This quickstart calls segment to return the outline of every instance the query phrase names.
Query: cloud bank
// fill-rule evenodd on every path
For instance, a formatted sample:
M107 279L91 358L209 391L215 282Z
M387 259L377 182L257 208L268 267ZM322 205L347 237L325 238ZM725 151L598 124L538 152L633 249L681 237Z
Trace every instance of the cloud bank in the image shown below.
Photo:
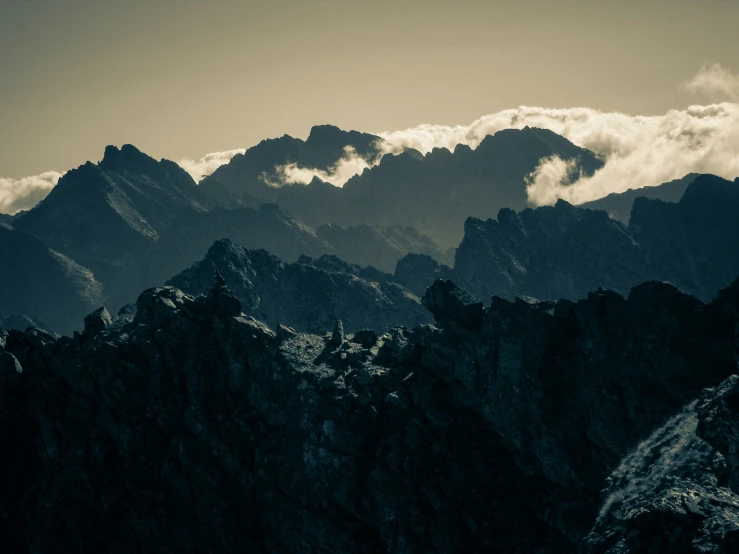
M26 177L20 179L0 178L0 213L9 214L13 215L22 210L28 210L45 198L56 184L63 174L55 171L48 171L39 175Z
M539 127L549 129L601 156L605 162L605 167L592 176L571 184L565 181L570 169L558 158L545 159L529 178L529 200L534 205L550 204L561 198L576 204L600 198L610 193L660 184L692 173L712 173L732 179L739 174L739 104L724 102L702 106L696 105L683 110L671 110L659 116L635 116L614 112L603 112L588 108L553 109L534 107L521 107L489 114L466 126L423 125L415 128L380 134L384 139L395 146L413 147L427 154L433 147L445 147L451 150L460 143L476 148L485 136L507 128Z
M247 149L237 149L212 153L206 155L198 160L194 160L189 158L184 158L176 162L191 175L196 182L200 182L205 177L211 174L219 167L226 164L237 154L243 154Z

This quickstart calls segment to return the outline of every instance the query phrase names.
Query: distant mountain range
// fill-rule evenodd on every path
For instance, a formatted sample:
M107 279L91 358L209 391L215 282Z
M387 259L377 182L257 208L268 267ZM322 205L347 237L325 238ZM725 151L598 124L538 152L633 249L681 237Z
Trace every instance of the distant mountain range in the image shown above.
M268 186L264 158L270 159L269 164L297 159L291 152L297 146L349 143L350 137L334 127L315 127L306 143L288 137L264 142L219 168L200 184L206 190L226 189L245 203L274 202L293 215L311 225L333 223L345 226L361 223L380 226L411 225L446 248L454 246L461 240L464 220L469 216L488 217L504 207L521 209L527 206L526 176L535 170L541 159L555 155L567 160L576 160L578 168L572 176L575 180L581 173L589 175L604 165L593 153L577 146L551 131L540 129L505 130L485 138L475 150L459 144L453 152L439 147L422 157L416 150L384 156L378 164L351 178L340 189L316 179L307 185ZM368 142L370 136L360 135Z
M410 255L398 263L395 278L416 293L438 278L449 278L485 301L494 296L510 299L520 295L546 300L585 298L589 291L604 288L624 294L639 283L651 280L666 281L704 300L711 300L718 290L730 284L739 274L739 180L731 182L709 174L693 178L678 203L640 197L636 199L628 225L607 216L606 212L573 206L561 199L556 205L516 212L509 209L500 210L497 219L469 218L465 225L465 235L457 250L453 269L421 256Z
M265 141L238 156L198 184L174 162L154 159L130 145L107 148L100 164L87 163L65 174L46 199L30 211L0 221L14 242L36 240L13 272L0 274L0 283L11 302L0 303L0 318L15 317L17 322L36 321L55 332L70 333L93 306L104 303L114 310L134 300L144 288L160 285L204 259L214 243L224 238L247 250L263 249L290 265L303 256L317 259L327 255L387 275L418 297L436 277L451 278L481 298L495 294L510 298L518 294L551 298L577 298L599 285L623 291L649 277L668 280L705 299L734 277L734 263L716 249L732 246L733 235L708 230L722 221L705 206L699 217L681 202L679 214L659 205L635 209L636 219L629 225L622 224L639 195L670 201L678 199L696 177L692 175L661 186L627 191L586 205L610 212L590 212L561 203L554 207L527 210L526 178L542 159L553 155L578 162L572 178L597 171L603 164L594 154L545 129L504 130L485 138L475 150L459 145L453 152L437 148L425 156L414 150L395 152L378 136L318 125L305 141L287 136ZM331 173L344 158L355 156L372 166L339 188L316 178L309 184L278 184L287 165ZM30 288L32 268L46 265L58 268L45 274L48 291L63 291L69 305L41 300ZM689 228L693 239L677 239ZM709 262L694 261L699 253ZM714 241L703 249L700 240ZM487 219L499 212L498 221Z

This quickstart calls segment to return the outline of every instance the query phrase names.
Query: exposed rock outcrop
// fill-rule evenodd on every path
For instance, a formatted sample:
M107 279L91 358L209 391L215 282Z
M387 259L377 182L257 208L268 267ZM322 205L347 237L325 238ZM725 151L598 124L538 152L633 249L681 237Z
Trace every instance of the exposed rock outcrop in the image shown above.
M3 350L16 356L24 372L0 372L0 426L3 442L14 455L0 457L3 490L0 496L0 540L11 548L36 552L328 552L574 552L598 515L602 482L634 446L708 386L716 386L737 370L738 283L707 305L664 284L649 283L633 289L627 298L602 290L577 303L494 300L475 326L457 325L458 307L471 305L450 285L436 284L426 300L449 320L374 336L348 333L342 342L282 329L278 335L221 299L232 296L219 279L209 294L195 298L170 287L146 290L139 298L134 318L117 318L94 337L52 338L32 330L3 332Z
M203 294L208 291L215 271L220 271L234 294L243 304L244 311L276 329L280 323L303 332L322 333L333 326L336 319L341 319L349 332L367 328L383 332L396 325L414 326L432 321L430 315L422 306L419 298L393 281L391 276L370 268L361 268L344 262L334 256L323 256L315 260L303 256L297 263L287 264L263 250L249 250L236 245L228 240L219 240L212 245L204 259L167 282L191 294Z
M639 552L730 553L739 551L739 495L736 453L739 446L739 420L737 408L739 393L739 377L734 375L714 389L708 389L700 400L693 401L629 454L607 481L605 501L593 531L588 535L583 549L593 553L612 554Z

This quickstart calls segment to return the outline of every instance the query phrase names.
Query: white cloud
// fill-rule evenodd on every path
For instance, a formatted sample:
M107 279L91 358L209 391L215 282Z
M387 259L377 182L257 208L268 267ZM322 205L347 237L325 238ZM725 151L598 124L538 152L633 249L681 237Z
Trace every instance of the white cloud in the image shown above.
M691 92L699 93L703 93L715 99L722 99L739 100L739 74L733 74L728 70L722 67L718 62L711 65L705 64L694 78L687 82L682 84L682 88Z
M193 160L188 158L180 159L177 163L191 175L196 182L198 182L215 171L219 167L229 162L235 155L244 153L246 149L235 149L226 151L211 153L206 155L198 160Z
M379 163L381 156L369 161L362 158L352 146L345 146L344 155L327 171L314 168L302 168L293 163L276 167L275 172L278 178L278 182L268 181L275 186L280 186L284 184L308 184L316 177L337 187L343 186L350 178Z
M672 110L659 116L636 116L615 112L603 112L588 108L557 109L529 107L505 110L485 116L466 126L427 125L380 135L396 147L412 147L426 153L436 146L452 149L461 142L475 148L485 136L507 128L539 127L549 129L594 152L604 158L605 166L591 177L582 179L567 188L553 178L563 168L556 159L543 160L539 169L530 177L531 204L553 203L559 197L574 203L581 203L630 188L658 185L689 173L712 173L731 179L739 175L739 104L725 102L703 106L692 106L683 110Z
M39 175L26 177L20 179L0 178L0 213L9 214L14 214L22 210L27 210L31 208L46 197L58 181L63 174L55 171L49 171Z
M530 202L536 205L552 205L567 192L565 184L568 183L568 177L576 167L576 160L564 160L555 155L541 160L536 170L526 177L527 187L527 195Z

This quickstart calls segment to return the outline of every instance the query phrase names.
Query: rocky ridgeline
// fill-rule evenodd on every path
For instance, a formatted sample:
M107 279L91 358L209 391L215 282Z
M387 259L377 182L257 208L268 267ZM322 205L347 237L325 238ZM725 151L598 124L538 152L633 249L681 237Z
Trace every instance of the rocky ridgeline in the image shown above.
M331 326L336 319L342 319L348 331L355 331L366 328L381 332L398 325L411 327L431 321L431 314L421 305L420 298L393 281L391 275L383 273L371 267L364 268L346 263L335 256L325 255L315 259L304 256L292 264L284 262L264 250L251 250L240 247L226 239L215 241L203 260L166 282L188 293L196 295L208 292L215 270L222 273L231 291L242 303L245 311L275 329L280 323L303 332L320 333Z
M0 428L7 455L0 457L0 541L14 552L481 552L571 552L583 545L611 544L651 530L678 545L691 526L663 526L665 512L662 491L623 485L633 472L610 478L619 498L602 508L603 483L627 452L710 386L720 386L698 412L709 447L695 439L697 454L716 463L691 467L712 493L730 503L700 503L701 521L722 520L710 528L712 544L729 543L739 525L718 513L732 509L736 439L733 398L720 383L736 371L739 281L707 305L664 284L648 283L633 289L627 298L602 290L577 303L494 299L487 309L449 282L437 281L423 299L437 324L395 329L381 336L369 330L346 334L339 323L323 336L300 334L282 325L273 330L244 313L220 276L205 295L193 298L172 287L149 289L138 298L135 316L112 317L102 309L87 317L83 334L56 339L40 331L0 331ZM647 473L660 452L650 447L634 465ZM693 499L687 492L679 500L684 510ZM633 518L622 515L632 505L639 511ZM714 466L722 477L710 482Z
M634 201L628 226L608 216L605 211L578 208L562 200L551 206L516 211L506 208L499 211L497 219L467 218L464 238L457 249L453 270L426 256L409 255L398 262L395 275L397 281L416 292L428 286L437 278L450 278L473 294L486 300L496 295L513 300L518 294L549 300L585 298L590 291L603 287L625 295L635 286L649 280L666 281L705 301L711 300L719 290L729 285L739 274L739 219L735 216L739 208L739 179L733 182L711 175L701 175L692 179L678 203L640 197Z

